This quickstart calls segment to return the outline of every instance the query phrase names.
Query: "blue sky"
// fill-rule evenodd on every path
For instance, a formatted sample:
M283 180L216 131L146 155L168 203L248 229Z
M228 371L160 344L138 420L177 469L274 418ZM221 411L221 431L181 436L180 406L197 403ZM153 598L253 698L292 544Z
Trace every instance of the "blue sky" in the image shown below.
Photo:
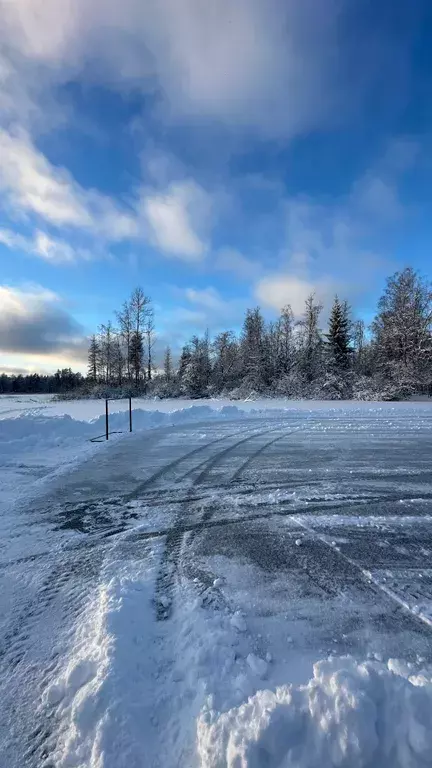
M432 149L432 9L427 1L283 0L127 0L0 0L0 367L4 370L51 370L64 365L85 369L86 336L108 319L138 283L154 299L160 350L170 340L175 348L194 332L240 326L245 307L259 304L270 319L287 302L299 316L305 298L313 289L327 308L336 292L350 301L355 314L370 319L387 275L409 263L430 277Z

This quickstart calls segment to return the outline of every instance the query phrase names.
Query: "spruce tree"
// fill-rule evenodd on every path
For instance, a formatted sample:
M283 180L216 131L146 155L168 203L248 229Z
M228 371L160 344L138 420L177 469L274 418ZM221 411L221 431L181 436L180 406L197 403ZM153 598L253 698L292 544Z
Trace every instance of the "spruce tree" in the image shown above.
M172 355L170 346L167 346L165 350L164 357L164 375L167 382L171 382L173 375L173 368Z
M342 374L348 370L350 366L352 353L351 348L350 322L348 306L346 302L341 302L336 295L330 315L328 332L326 335L326 340L327 353L329 365L333 372Z
M91 338L88 353L88 379L93 382L97 382L97 376L99 353L99 347L95 333Z

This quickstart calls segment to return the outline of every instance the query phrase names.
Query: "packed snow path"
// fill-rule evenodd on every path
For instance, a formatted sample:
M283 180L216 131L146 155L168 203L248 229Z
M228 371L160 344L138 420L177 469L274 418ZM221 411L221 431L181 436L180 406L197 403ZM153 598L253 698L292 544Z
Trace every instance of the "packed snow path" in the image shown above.
M422 408L383 410L374 407L354 410L266 415L260 418L192 424L133 434L54 482L46 494L14 509L12 518L2 520L1 587L0 764L13 768L28 766L174 766L213 765L204 745L197 753L194 730L204 695L196 682L205 680L205 693L221 713L243 702L267 682L267 687L308 681L313 662L330 655L432 662L432 411ZM87 627L109 612L99 595L112 595L112 584L134 579L146 567L151 575L144 595L139 593L145 619L130 643L128 624L118 620L110 623L110 645L126 643L127 654L114 656L119 667L113 673L91 645L95 638ZM225 628L221 635L212 628L207 647L198 631L184 628L185 602L193 595L200 616ZM231 667L217 644L228 643L226 620L235 640ZM111 674L116 681L103 702L100 691ZM134 586L132 623L136 621L137 590ZM193 689L194 705L180 702ZM189 638L183 647L175 644L182 632ZM98 703L89 688L98 680ZM114 722L107 726L109 711L115 710ZM128 602L121 591L120 608ZM134 647L138 657L129 658Z

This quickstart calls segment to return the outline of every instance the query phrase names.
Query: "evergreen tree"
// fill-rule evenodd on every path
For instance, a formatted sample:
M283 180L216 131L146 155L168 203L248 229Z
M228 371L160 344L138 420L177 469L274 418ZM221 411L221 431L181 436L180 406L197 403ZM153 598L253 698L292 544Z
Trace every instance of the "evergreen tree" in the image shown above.
M328 333L326 334L327 344L327 353L329 365L333 372L342 374L348 370L350 366L352 352L351 347L350 322L348 306L346 302L341 303L336 295L330 315Z
M179 361L178 376L181 384L183 382L184 378L190 362L191 361L192 353L191 348L189 342L183 346L180 357Z
M190 357L182 376L182 384L185 394L195 398L207 396L210 382L211 367L210 358L210 348L208 334L202 339L196 336L192 337L190 344Z
M99 352L99 347L95 333L91 338L88 353L88 378L93 382L97 381L98 362Z
M218 393L235 385L239 372L239 350L236 338L233 332L229 331L224 331L217 335L213 342L212 347L214 358L212 373L212 382L213 386Z
M170 346L167 346L165 350L164 357L164 375L167 382L171 382L173 378L173 370L172 355Z

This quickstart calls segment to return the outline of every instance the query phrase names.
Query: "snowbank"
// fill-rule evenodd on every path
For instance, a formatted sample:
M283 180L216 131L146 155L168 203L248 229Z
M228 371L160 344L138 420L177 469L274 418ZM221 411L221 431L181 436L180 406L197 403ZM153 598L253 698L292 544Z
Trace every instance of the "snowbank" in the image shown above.
M0 423L0 444L11 441L28 439L33 441L56 438L60 440L67 438L79 437L86 439L105 433L105 414L90 420L77 420L67 414L52 416L25 413L13 418L3 418ZM235 406L225 406L215 409L205 405L197 405L168 412L157 410L149 410L137 409L133 411L133 431L212 419L225 418L238 418L245 415L244 411ZM128 415L123 411L118 411L110 414L109 421L109 431L123 430L127 432L129 428Z
M259 691L240 707L221 714L206 710L201 714L198 724L198 754L202 768L295 768L421 768L432 763L432 685L430 679L413 674L408 666L389 661L387 665L376 662L357 663L352 657L316 662L313 677L305 686L283 686L276 689Z
M28 494L29 487L32 493L43 489L44 483L49 482L53 477L69 471L98 452L109 449L117 439L129 436L129 415L123 409L110 413L109 426L110 432L120 431L124 434L113 434L107 443L91 443L89 439L105 435L105 414L89 420L76 419L69 414L54 415L40 411L26 412L0 419L0 459L2 466L2 481L0 489L0 509L5 503L8 507L20 497ZM216 409L206 405L194 405L189 407L168 411L137 409L133 411L133 432L202 421L234 419L249 415L235 406L223 406Z
M149 765L221 768L423 768L432 764L432 685L430 673L403 662L360 661L348 656L318 661L314 666L312 678L305 684L272 686L272 656L263 659L251 651L253 640L250 629L241 614L203 609L201 599L183 594L182 608L169 623L155 621L153 597L160 553L156 545L150 553L151 568L138 561L124 564L120 541L113 561L105 567L102 582L79 627L73 654L62 671L46 690L43 703L63 724L54 757L56 766L120 768ZM262 689L264 677L268 689Z
M168 623L155 621L154 596L160 553L157 543L146 555L146 564L139 560L125 563L122 558L122 544L120 539L112 560L104 566L101 583L80 621L72 652L63 670L45 691L42 705L62 723L59 741L52 757L57 767L129 768L156 765L172 768L177 765L189 768L196 764L196 721L210 689L214 689L217 681L229 679L231 691L247 685L248 695L255 689L246 679L235 679L240 672L236 654L244 660L243 667L253 678L253 673L245 664L249 650L247 638L230 626L230 616L205 611L196 595L185 595L181 611ZM242 695L229 698L231 703L245 699Z

